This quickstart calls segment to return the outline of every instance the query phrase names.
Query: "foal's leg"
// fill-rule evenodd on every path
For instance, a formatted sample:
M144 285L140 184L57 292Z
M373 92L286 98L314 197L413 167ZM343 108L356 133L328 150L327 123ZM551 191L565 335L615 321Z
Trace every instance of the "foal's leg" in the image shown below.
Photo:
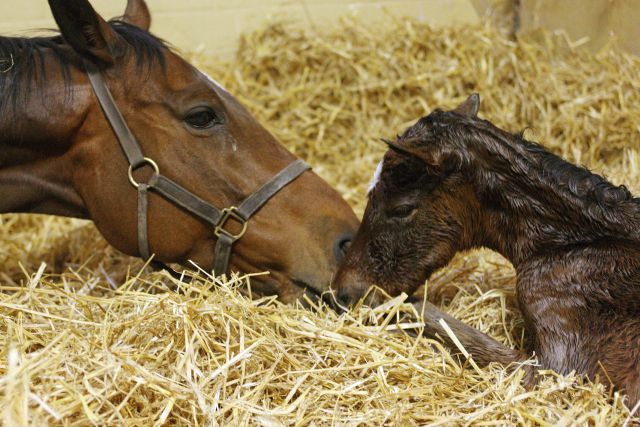
M443 312L434 305L425 300L416 302L414 299L413 305L422 317L425 325L424 334L431 336L438 335L444 342L445 346L459 354L459 349L440 323L440 319L443 319L463 346L479 366L484 367L494 361L512 369L519 367L520 363L529 359L525 354L517 350L509 348L495 340L486 334L466 324ZM524 385L528 388L535 385L534 367L530 365L521 365L525 372Z

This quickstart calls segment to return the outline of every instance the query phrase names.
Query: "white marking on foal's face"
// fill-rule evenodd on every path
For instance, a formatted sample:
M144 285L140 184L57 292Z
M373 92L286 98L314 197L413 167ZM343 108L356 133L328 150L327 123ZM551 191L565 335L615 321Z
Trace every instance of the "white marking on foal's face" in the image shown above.
M374 190L377 185L379 181L383 166L383 161L385 160L381 160L377 166L372 180L369 185L368 189L368 193L372 193L370 192Z

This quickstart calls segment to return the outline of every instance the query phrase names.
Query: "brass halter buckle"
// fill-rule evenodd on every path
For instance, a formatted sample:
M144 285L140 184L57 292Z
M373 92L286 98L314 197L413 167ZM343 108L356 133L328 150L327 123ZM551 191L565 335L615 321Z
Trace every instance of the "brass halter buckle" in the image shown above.
M156 177L160 174L159 168L156 162L150 158L144 157L142 163L135 168L136 170L144 166L150 166L153 170ZM129 166L128 173L128 177L131 184L136 188L140 188L140 183L136 181L133 175L134 170L133 166Z
M234 206L224 209L221 211L221 215L220 219L215 227L214 232L215 236L219 238L222 234L228 237L234 242L243 237L246 232L248 223L238 212L238 208ZM229 219L232 219L238 222L243 226L240 232L236 234L234 234L224 229L224 227Z

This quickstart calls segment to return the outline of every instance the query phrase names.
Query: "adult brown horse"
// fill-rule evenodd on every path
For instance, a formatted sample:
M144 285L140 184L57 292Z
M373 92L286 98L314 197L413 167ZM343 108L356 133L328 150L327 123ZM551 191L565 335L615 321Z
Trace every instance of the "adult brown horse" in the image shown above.
M517 272L517 297L531 345L542 366L566 374L574 370L592 377L610 378L614 385L628 394L632 404L640 400L640 200L633 198L624 186L616 187L597 175L563 160L517 134L510 134L477 117L480 97L473 95L456 110L448 112L437 110L419 121L391 144L375 178L361 227L335 280L339 301L347 305L359 300L374 283L394 296L404 292L410 295L437 269L446 265L456 252L478 247L486 247L499 252L511 261ZM507 348L489 337L441 312L433 304L417 305L424 315L427 331L445 337L450 348L457 349L440 322L443 318L473 357L482 364L496 361L508 364L527 359L520 351Z
M124 17L106 23L85 0L49 0L51 9L60 29L60 36L33 38L0 37L0 212L44 213L92 219L105 238L116 248L135 257L141 255L137 236L143 226L150 252L162 261L188 265L189 260L208 270L214 265L214 250L219 233L214 234L214 226L195 213L210 212L221 234L240 234L238 220L246 222L246 233L233 247L230 269L247 272L272 271L253 286L263 293L277 294L286 302L301 296L306 287L314 294L326 289L342 255L342 250L357 226L357 219L344 200L317 175L296 164L296 171L287 168L297 160L222 87L188 63L149 32L151 18L144 0L129 0ZM127 176L128 167L139 168L132 177L134 183L149 181L148 209L141 209L135 189ZM247 212L258 210L253 217L240 219L236 210L216 211L239 205L266 183L270 185L249 202ZM131 161L131 152L153 160ZM118 109L125 120L117 121ZM274 180L284 170L284 177Z

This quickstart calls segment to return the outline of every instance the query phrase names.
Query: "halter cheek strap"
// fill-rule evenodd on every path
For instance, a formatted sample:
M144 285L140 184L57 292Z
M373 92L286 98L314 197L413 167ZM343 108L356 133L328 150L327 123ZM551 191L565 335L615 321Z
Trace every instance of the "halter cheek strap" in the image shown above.
M100 72L87 62L85 66L91 84L107 120L116 136L129 164L128 176L131 184L138 191L137 224L138 254L147 261L151 256L148 233L148 195L151 190L209 224L213 227L213 234L217 238L214 255L214 274L226 274L232 249L234 243L244 236L248 226L247 222L268 200L310 168L303 160L297 160L287 166L266 183L237 206L233 206L220 210L165 176L161 175L159 167L154 160L143 155L140 145L132 133L117 106ZM148 166L154 170L151 178L145 183L137 182L132 173L143 166ZM235 234L224 227L232 220L240 224L241 230ZM155 263L163 268L168 268L161 263Z

